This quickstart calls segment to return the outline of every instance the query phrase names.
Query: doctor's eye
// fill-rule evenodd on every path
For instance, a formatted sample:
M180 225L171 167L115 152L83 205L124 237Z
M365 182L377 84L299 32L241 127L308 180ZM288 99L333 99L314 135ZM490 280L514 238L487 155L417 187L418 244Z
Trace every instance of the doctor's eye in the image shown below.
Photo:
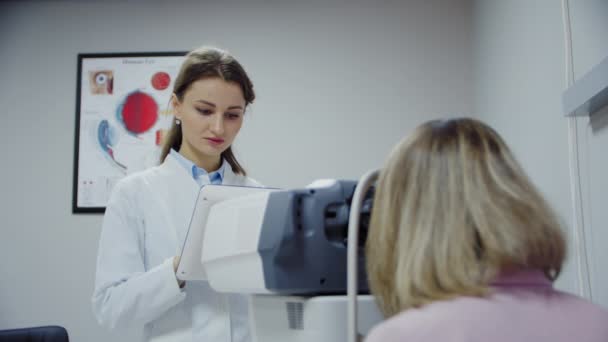
M213 111L209 109L199 108L195 109L201 114L206 116L209 115L213 114Z
M226 113L225 115L228 119L233 120L235 120L239 118L240 116L240 114L236 113Z

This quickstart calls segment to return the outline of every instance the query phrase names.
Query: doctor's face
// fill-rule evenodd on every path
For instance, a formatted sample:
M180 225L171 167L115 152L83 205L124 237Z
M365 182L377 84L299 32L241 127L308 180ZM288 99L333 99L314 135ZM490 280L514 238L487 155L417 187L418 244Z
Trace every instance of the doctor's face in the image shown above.
M218 77L202 78L193 82L185 93L181 101L173 94L172 103L175 110L175 117L181 121L182 137L181 153L195 162L201 160L218 159L223 151L230 147L237 135L242 125L244 112L246 104L241 88L238 83L225 81Z

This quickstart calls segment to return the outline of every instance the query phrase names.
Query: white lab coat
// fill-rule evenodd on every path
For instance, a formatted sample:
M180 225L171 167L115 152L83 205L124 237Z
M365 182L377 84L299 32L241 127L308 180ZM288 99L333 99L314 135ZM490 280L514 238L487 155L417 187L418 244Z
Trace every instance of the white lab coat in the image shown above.
M225 295L213 291L206 282L187 282L184 289L179 289L173 269L173 256L178 255L186 234L196 198L200 187L183 166L170 153L161 165L126 177L117 183L107 205L99 245L94 295L92 299L94 312L100 324L111 329L143 326L145 341L201 341L225 342L234 341L250 341L250 335L247 323L247 307L244 297L236 295ZM228 165L224 170L223 185L261 186L252 179L235 174Z

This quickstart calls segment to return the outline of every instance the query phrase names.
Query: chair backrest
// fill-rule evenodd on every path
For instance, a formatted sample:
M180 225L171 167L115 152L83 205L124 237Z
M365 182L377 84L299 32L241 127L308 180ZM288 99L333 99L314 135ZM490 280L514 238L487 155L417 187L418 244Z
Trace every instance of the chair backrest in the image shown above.
M32 327L16 329L0 330L0 341L3 342L69 342L68 332L65 328L58 326L42 326L38 327Z

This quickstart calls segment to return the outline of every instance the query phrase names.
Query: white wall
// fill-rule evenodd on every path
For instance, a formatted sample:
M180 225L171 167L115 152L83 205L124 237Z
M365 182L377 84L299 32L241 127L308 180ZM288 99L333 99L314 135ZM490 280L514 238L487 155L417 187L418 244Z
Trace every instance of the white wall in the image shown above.
M568 153L568 123L562 112L561 103L562 93L566 88L563 26L560 0L511 0L507 1L479 0L473 2L473 75L474 113L491 124L503 135L535 182L567 224L570 242L573 236ZM587 254L591 263L594 301L608 308L608 276L603 262L608 256L608 229L608 213L604 210L608 185L606 178L608 166L605 156L605 147L608 140L608 128L605 114L594 116L595 124L591 126L589 118L578 119L579 133L579 149L581 156L581 180L584 192L583 201L588 241ZM608 31L608 2L600 0L574 1L570 0L573 39L574 71L577 79L608 55L608 44L606 38ZM558 287L579 294L578 270L572 244L567 266L558 282Z
M294 4L277 1L180 2L179 6L169 2L116 0L108 2L76 1L34 1L0 2L0 77L2 81L0 138L3 160L0 181L0 232L0 329L46 324L65 325L74 341L131 341L131 336L114 336L98 327L91 312L90 304L101 215L71 215L75 107L76 55L81 52L103 52L187 50L202 44L216 44L233 52L242 61L253 79L258 98L235 147L249 173L267 185L298 188L317 178L356 178L368 169L380 166L389 150L399 139L421 122L444 113L465 114L471 112L470 9L467 0L397 1L300 1Z

